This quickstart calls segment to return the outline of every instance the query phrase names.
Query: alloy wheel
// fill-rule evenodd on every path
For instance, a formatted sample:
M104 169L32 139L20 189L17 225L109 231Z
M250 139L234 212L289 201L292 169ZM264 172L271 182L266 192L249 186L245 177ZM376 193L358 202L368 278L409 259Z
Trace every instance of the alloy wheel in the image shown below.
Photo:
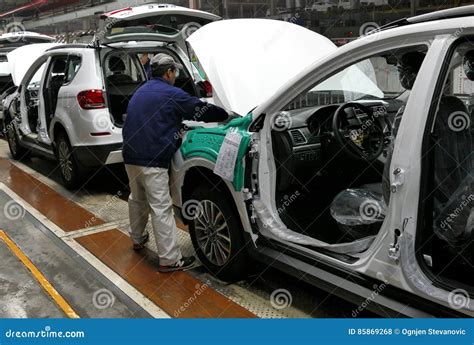
M223 213L215 203L209 200L204 200L200 202L201 207L197 217L195 218L194 223L197 241L203 253L205 254L209 261L218 266L223 266L229 259L231 251L231 242L229 228Z
M71 159L71 153L68 145L65 141L61 141L59 144L58 151L58 155L61 172L66 181L70 181L72 178L73 163Z

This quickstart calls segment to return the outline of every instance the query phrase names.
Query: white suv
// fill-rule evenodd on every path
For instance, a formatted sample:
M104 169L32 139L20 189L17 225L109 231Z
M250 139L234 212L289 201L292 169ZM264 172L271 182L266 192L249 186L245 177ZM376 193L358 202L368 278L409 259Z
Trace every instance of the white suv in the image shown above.
M211 97L211 90L203 75L193 63L185 44L186 36L199 27L221 18L210 13L169 5L150 4L133 8L127 8L102 15L105 20L105 29L96 35L96 40L90 45L61 45L49 46L41 44L18 49L11 53L15 71L15 82L18 88L14 96L5 105L6 110L5 127L12 156L18 160L31 152L58 160L64 185L69 188L77 188L84 174L102 165L122 162L122 126L126 115L128 103L133 94L147 79L148 68L142 58L146 54L167 53L186 67L176 82L177 86L196 96ZM32 65L28 62L35 55L40 55ZM32 66L25 72L24 65Z
M474 120L470 105L474 96L474 6L467 6L401 20L337 49L325 38L293 24L268 20L236 20L215 22L199 30L188 39L214 87L216 97L226 109L247 115L213 128L199 128L188 131L173 161L170 178L173 200L188 227L196 254L208 270L223 280L235 281L256 272L255 260L293 275L296 281L303 280L359 304L352 312L356 317L365 307L386 316L474 316ZM236 65L248 74L240 79L238 70L224 67Z

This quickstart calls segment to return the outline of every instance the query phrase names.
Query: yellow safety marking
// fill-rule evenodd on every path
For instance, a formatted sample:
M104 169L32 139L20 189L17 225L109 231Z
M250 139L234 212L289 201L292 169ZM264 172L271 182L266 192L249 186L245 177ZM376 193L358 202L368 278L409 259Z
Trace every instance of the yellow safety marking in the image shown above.
M38 269L20 249L9 237L4 231L0 230L0 238L4 241L11 251L31 272L35 278L56 303L64 312L69 318L79 318L78 314L76 313L66 301L58 292Z

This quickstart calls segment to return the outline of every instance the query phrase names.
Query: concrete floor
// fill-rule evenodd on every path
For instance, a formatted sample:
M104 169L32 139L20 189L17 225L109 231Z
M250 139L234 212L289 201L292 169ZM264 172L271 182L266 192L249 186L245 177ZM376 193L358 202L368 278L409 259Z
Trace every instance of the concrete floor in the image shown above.
M121 285L113 282L79 255L62 244L69 239L84 234L100 233L115 227L125 234L128 226L127 197L127 180L123 167L105 167L100 171L81 189L72 193L61 186L59 173L54 162L38 158L33 158L25 162L13 162L14 165L51 188L65 198L74 202L103 220L104 224L74 231L63 238L55 237L48 228L30 216L13 224L0 218L0 228L5 227L12 238L51 280L53 284L70 301L81 317L146 317L150 315L115 285ZM205 284L221 296L258 317L284 318L289 317L350 317L356 306L292 277L286 275L270 267L265 269L263 273L241 282L226 284L215 279L201 266L186 273L198 282ZM104 288L113 291L117 297L113 308L101 309L94 308L91 303L92 293ZM272 306L270 294L277 289L284 289L290 292L292 300L291 305L279 310ZM194 252L188 234L184 229L179 232L179 240L185 254ZM0 158L9 159L8 147L6 142L0 140ZM373 313L363 312L358 317L375 317ZM148 247L152 253L156 248L152 239ZM0 193L0 203L7 202L6 196ZM185 301L189 296L185 295L180 297ZM42 305L43 301L38 300L34 302ZM44 312L50 317L56 314ZM15 294L14 288L9 294ZM3 284L0 280L0 291Z
M0 228L4 230L15 244L34 264L55 288L71 305L75 311L83 317L101 318L122 317L151 317L147 313L127 297L119 292L115 285L108 281L89 264L70 250L60 241L56 238L37 220L28 213L20 219L10 220L3 211L0 215ZM6 307L0 309L0 317L65 317L64 313L59 309L38 282L13 253L0 241L0 262L2 262L2 270L0 274L0 288L3 292L0 297L1 305ZM95 291L109 291L120 298L114 297L114 303L107 308L101 309L94 305L94 295ZM0 208L5 210L5 205L12 200L9 196L0 191Z
M46 317L61 318L65 316L60 309L51 299L35 278L31 274L14 254L10 251L5 243L0 242L0 262L2 262L2 269L0 272L0 306L0 317L5 318L42 318Z

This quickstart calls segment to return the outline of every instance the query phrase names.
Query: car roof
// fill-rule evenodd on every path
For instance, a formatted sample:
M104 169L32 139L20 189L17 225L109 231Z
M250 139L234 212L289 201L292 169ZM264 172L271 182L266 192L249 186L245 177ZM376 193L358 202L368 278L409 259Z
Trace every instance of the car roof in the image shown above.
M386 29L407 25L420 23L424 23L432 21L447 19L465 17L474 15L474 5L467 5L469 6L464 6L437 11L424 14L407 18L403 18L387 24L374 31L380 31Z

